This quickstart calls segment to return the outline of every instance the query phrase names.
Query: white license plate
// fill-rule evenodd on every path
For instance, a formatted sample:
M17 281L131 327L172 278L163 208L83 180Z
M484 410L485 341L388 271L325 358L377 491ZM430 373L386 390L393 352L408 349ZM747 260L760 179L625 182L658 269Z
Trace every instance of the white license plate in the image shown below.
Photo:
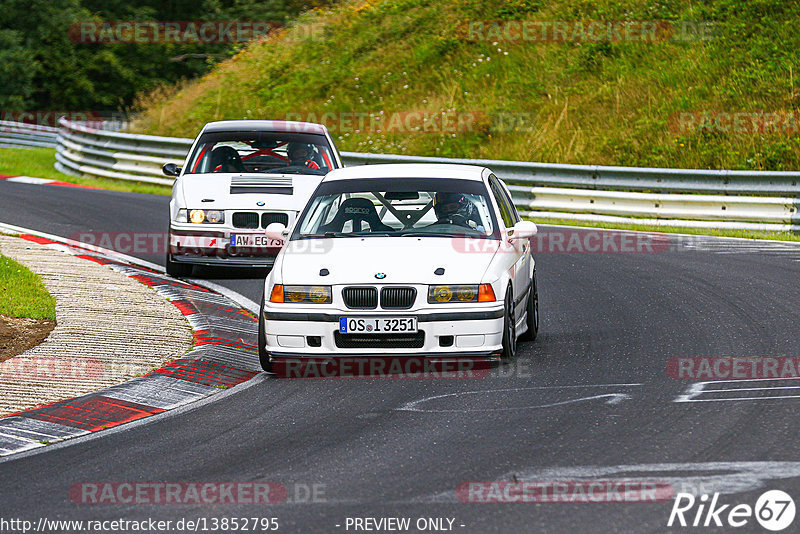
M230 247L237 247L264 248L281 248L284 244L283 240L270 238L262 234L230 234Z
M339 332L344 334L353 333L417 333L417 321L416 317L405 317L401 318L395 317L378 318L372 317L341 317L339 321Z

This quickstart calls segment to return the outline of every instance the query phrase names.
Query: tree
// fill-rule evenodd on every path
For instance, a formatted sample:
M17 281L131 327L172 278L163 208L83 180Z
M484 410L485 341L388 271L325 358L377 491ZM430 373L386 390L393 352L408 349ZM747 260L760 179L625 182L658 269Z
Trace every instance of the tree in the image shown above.
M11 30L0 30L0 79L5 80L0 86L0 111L18 111L26 109L30 104L33 91L34 69L31 68L34 62L32 52L23 46L22 38L19 32Z
M137 93L151 90L161 84L169 84L206 73L217 62L235 53L238 47L235 43L108 43L82 42L76 25L89 21L222 21L237 20L285 23L304 9L320 4L320 0L142 0L135 3L128 0L4 0L0 16L0 70L4 81L0 90L0 107L61 111L115 111L130 105Z

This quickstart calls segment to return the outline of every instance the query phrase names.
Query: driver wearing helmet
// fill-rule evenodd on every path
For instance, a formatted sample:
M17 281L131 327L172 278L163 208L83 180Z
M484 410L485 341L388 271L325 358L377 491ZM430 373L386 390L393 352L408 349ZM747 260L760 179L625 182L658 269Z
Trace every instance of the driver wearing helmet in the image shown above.
M437 192L434 197L434 211L437 218L437 223L446 223L463 226L474 229L480 229L477 222L475 221L477 214L474 204L468 199L466 195L459 193L453 193Z
M314 159L315 152L311 145L304 143L293 142L288 144L287 151L290 166L304 166L309 168L319 170L320 166Z

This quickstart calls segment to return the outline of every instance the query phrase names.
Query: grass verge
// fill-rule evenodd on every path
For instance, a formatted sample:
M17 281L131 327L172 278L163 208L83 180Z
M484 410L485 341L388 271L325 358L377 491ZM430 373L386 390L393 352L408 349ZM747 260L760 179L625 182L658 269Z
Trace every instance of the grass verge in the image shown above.
M531 218L525 217L539 225L568 226L608 229L614 229L663 233L671 233L752 239L800 242L800 235L787 232L764 232L745 230L713 229L672 226L660 226L640 224L606 223L564 219L557 219Z
M792 22L800 18L800 4L783 0L706 0L617 0L510 0L503 2L484 0L344 0L330 8L316 9L300 17L293 28L247 44L241 52L199 79L161 88L138 99L135 132L191 138L208 120L297 118L327 124L340 149L349 151L584 164L711 169L794 170L800 167L800 137L797 126L797 67L800 62L800 33ZM660 21L668 26L656 39L631 39L606 35L592 38L526 38L500 30L502 23L550 28L567 20L579 25L591 21ZM427 112L429 119L405 122L419 112ZM698 25L711 30L706 36L692 32Z
M7 257L0 255L0 315L19 318L46 319L55 320L55 299L48 293L43 282L40 277L25 267Z
M0 174L16 176L28 176L55 180L89 186L110 190L140 193L167 195L171 194L171 187L131 181L70 176L62 173L54 169L55 155L55 149L47 148L35 148L31 149L15 148L1 148L0 153Z

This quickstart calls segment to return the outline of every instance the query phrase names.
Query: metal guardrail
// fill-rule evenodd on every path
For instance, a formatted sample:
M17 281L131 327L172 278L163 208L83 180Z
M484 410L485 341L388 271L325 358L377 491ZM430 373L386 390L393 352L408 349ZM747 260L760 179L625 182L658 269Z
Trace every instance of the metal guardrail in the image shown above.
M32 148L41 147L52 148L57 146L57 139L59 128L45 125L20 122L4 121L0 120L0 147L23 148ZM117 132L128 126L127 122L115 119L108 120L104 119L89 123L87 127Z
M24 123L4 121L0 121L0 147L32 148L37 147L55 147L58 129L53 127L43 126Z
M163 175L161 169L164 163L171 162L181 165L192 143L189 139L140 135L107 131L68 121L62 118L58 121L61 127L58 132L56 150L56 168L60 171L69 174L118 179L166 185L171 185L174 180Z
M557 164L478 159L460 159L360 153L343 153L349 164L406 163L446 163L476 165L488 167L508 183L533 184L538 186L603 190L642 191L654 191L670 193L702 193L731 195L784 196L800 196L800 171L784 172L770 171L704 170Z
M572 165L494 160L479 160L356 153L342 153L346 165L394 163L442 163L476 165L489 168L509 185L514 203L522 215L540 219L568 219L592 222L645 224L649 225L736 229L763 231L800 231L800 172L700 170Z
M341 154L346 165L393 163L441 163L479 165L490 168L509 185L515 203L523 215L541 219L566 219L615 223L638 223L654 225L800 232L800 172L722 171L571 165L493 160L475 160L345 152ZM192 143L190 139L129 134L95 129L61 119L57 137L56 168L67 173L171 185L173 180L161 174L161 166L167 162L182 163Z

